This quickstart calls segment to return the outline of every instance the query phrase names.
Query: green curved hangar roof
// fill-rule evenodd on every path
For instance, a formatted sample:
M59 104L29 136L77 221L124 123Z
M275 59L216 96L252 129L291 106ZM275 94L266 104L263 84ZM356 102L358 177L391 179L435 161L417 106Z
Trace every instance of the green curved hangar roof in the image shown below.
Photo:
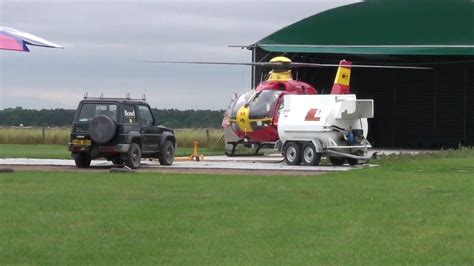
M281 29L256 43L256 45L267 51L274 52L325 53L360 54L424 55L474 55L474 2L466 0L426 1L412 1L391 0L387 1L370 1L357 3L336 8L314 15Z

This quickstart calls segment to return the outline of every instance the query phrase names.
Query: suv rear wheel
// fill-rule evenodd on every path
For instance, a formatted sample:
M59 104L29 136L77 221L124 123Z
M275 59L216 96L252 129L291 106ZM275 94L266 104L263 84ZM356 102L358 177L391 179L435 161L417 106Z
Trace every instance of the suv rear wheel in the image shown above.
M168 166L172 164L174 160L175 153L175 149L174 144L172 141L168 140L166 140L161 150L159 157L159 161L161 165L166 165Z
M91 162L91 158L90 154L80 152L75 160L75 163L77 167L81 168L85 168L89 167Z
M129 168L135 169L139 167L140 166L141 156L141 151L140 146L136 143L131 143L128 153L127 159L125 161L126 166L131 167Z

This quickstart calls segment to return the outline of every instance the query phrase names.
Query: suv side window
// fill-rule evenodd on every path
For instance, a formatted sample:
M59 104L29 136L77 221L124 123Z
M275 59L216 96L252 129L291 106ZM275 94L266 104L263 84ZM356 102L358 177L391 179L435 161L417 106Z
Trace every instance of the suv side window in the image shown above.
M122 112L123 118L123 122L126 123L136 123L137 120L136 117L135 107L132 105L123 105Z
M150 109L148 106L140 105L138 106L139 110L139 119L141 124L149 125L153 125L153 117L151 113Z

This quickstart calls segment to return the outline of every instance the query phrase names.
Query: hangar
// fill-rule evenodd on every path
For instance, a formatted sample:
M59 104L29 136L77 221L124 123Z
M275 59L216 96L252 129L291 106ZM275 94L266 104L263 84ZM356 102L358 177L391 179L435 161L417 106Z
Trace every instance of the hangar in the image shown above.
M394 0L378 1L373 0L339 7L309 17L279 30L250 46L255 62L265 61L274 56L283 54L294 61L306 62L337 63L342 59L362 64L413 65L432 67L432 70L358 69L353 69L351 77L351 91L357 94L359 98L373 98L375 102L375 118L370 122L369 139L376 147L425 148L456 147L460 145L474 145L474 2L465 0L433 1L398 1ZM309 69L298 69L294 76L298 79L309 83L316 87L320 93L329 93L337 69L329 68ZM252 83L257 84L269 70L257 68L253 70Z

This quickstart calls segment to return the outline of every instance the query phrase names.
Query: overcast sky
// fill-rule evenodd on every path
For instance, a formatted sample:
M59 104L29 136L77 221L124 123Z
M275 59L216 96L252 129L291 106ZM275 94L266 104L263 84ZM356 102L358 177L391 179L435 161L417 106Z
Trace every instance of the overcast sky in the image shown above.
M91 96L97 96L101 93L110 97L122 97L129 91L134 98L146 94L148 101L153 107L187 109L225 109L232 93L250 89L250 67L240 67L168 65L150 64L138 62L145 59L168 60L205 60L243 62L251 61L250 51L226 47L230 45L243 45L252 44L279 29L304 18L328 9L355 2L354 0L286 1L216 1L42 1L0 0L0 25L28 32L64 46L64 50L30 46L30 53L0 51L0 109L19 106L26 108L75 108L85 91Z

